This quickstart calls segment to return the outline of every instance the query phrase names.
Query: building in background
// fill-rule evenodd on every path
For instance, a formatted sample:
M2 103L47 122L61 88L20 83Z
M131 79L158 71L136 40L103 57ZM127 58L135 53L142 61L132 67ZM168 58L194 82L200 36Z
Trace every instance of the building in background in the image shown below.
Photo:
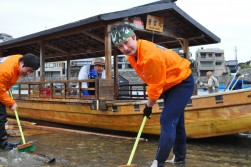
M118 70L121 71L126 71L124 70L128 71L126 70L131 71L129 70L133 71L134 71L134 70L128 61L127 62L126 55L118 55ZM112 62L112 67L114 68L114 64ZM111 58L114 59L114 57ZM113 62L115 61L111 61Z
M231 73L236 73L236 72L238 68L238 60L228 60L230 61L225 61L225 65L229 68Z
M58 61L56 62L46 62L45 65L45 77L49 78L52 77L56 79L57 78L66 78L67 72L67 61ZM82 66L87 64L91 64L93 59L91 58L86 59L72 60L71 59L70 64L71 76L69 77L78 77L78 74ZM36 72L36 77L40 77L40 67Z
M66 61L59 61L57 62L49 62L45 63L45 77L49 78L50 77L65 77L67 74ZM36 77L40 77L40 67L36 72Z
M200 48L202 49L198 49L195 54L196 54L195 59L196 69L198 76L206 76L206 72L208 71L212 71L215 77L220 76L224 73L225 69L225 63L224 50L218 49L206 49Z
M7 41L14 39L11 35L4 33L0 33L0 42L4 42Z

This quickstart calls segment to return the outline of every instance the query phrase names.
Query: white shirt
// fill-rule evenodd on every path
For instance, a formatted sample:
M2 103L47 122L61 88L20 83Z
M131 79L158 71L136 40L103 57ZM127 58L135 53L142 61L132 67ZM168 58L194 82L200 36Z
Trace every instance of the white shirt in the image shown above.
M90 65L84 65L80 70L78 76L78 80L90 79L88 78L90 70ZM88 88L88 86L87 82L82 82L82 88ZM104 79L105 79L105 71L104 69L101 75L101 78ZM76 87L77 89L78 87L78 83Z

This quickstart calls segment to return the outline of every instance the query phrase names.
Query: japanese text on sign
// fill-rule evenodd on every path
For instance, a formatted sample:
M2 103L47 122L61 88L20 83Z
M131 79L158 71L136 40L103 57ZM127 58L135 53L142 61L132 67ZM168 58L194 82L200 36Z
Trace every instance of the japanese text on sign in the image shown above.
M155 16L147 15L147 18L146 29L160 32L163 32L163 25L164 19L160 17Z

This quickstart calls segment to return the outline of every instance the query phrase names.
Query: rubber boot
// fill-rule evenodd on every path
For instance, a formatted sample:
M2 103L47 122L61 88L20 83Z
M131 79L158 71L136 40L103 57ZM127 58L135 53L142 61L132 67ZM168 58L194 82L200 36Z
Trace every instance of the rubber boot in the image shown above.
M5 146L4 150L12 150L12 149L17 147L17 146L21 144L22 143L18 142L16 143L8 143L6 147Z
M8 140L7 134L5 135L4 131L6 132L4 128L4 130L3 132L3 128L0 128L0 148L4 150L5 150L6 146L7 148L8 143L7 138Z
M8 142L8 138L5 128L5 124L1 124L0 127L0 148L4 150L12 150L12 149L17 147L17 146L21 144L20 142L16 143L10 143Z

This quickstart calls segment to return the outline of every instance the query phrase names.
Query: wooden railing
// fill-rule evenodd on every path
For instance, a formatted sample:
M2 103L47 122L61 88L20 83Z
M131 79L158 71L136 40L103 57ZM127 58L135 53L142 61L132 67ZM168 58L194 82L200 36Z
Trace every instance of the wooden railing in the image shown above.
M99 99L98 93L96 93L98 89L98 79L89 79L87 80L77 80L57 81L50 81L30 82L23 82L17 83L18 87L13 89L13 94L15 98L20 98L24 97L33 98L37 98L58 99ZM95 84L95 88L82 88L82 82L86 82L89 83L94 82ZM82 93L78 93L83 91L85 90L93 90L95 91L95 95L83 95ZM74 85L78 85L78 88L72 86Z
M106 99L106 93L110 84L106 86L99 85L99 79L90 79L86 80L75 80L53 81L27 82L23 82L17 83L18 87L13 89L13 95L15 98L38 99L45 99L43 100L50 99L50 100L57 99L57 100L64 99L89 100L102 100ZM131 84L127 85L119 85L117 89L111 89L108 91L114 93L114 99L122 100L138 100L147 99L147 95L146 91L147 85L145 84ZM95 88L82 88L82 82L95 83ZM95 91L95 95L84 95L78 92L88 91L86 90L91 91L89 90ZM78 88L73 86L78 85Z
M147 95L146 91L147 85L145 84L130 84L126 85L119 85L118 91L118 95L117 99L133 99L138 100L147 99Z

